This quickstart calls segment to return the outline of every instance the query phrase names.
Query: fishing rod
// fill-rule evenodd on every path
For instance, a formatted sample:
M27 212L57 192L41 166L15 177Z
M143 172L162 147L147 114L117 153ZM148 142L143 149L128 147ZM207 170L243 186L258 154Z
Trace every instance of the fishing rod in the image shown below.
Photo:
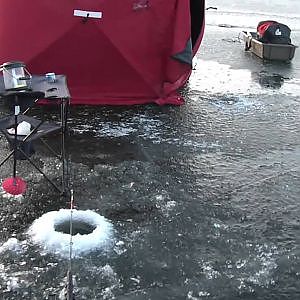
M69 254L69 269L67 275L67 300L75 300L75 296L73 291L74 287L73 284L72 265L72 257L73 237L73 216L74 200L73 189L71 189L70 209L70 235Z
M64 179L63 182L65 184L64 180L67 178L67 185L62 187L70 192L66 194L70 196L70 213L69 232L70 236L69 245L69 250L68 267L65 286L61 292L60 297L61 300L76 300L74 290L73 274L72 270L73 264L72 258L73 260L73 211L75 207L74 196L74 191L71 187L71 179L70 181L71 167L69 156L66 161L63 158L63 164L66 164L67 174L63 174ZM67 133L69 135L68 127L67 122L62 126L64 126L63 131L64 133L62 138L66 138L63 136ZM61 117L67 120L68 116L68 110L63 110ZM62 152L66 153L66 149L64 147ZM62 156L65 157L65 155ZM64 141L63 144L64 146Z
M70 236L69 247L69 256L68 269L67 273L65 286L61 292L60 297L61 300L76 300L75 298L74 287L73 278L72 267L73 247L73 209L75 208L74 201L74 196L73 189L71 189L70 192L70 227L69 232Z

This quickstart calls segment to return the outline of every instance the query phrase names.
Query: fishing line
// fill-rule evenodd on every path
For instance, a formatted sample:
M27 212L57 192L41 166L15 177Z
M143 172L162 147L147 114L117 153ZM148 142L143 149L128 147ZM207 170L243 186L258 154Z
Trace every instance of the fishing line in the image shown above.
M74 200L74 196L73 189L71 189L70 194L71 192L70 203L70 235L69 254L69 267L67 275L67 285L68 283L67 290L67 300L71 300L75 299L75 297L73 291L73 284L72 265L72 257L73 237L73 216Z
M73 274L72 270L73 264L72 258L73 260L73 212L75 207L74 200L74 192L72 187L71 189L71 165L69 156L66 157L66 152L68 155L69 151L65 147L62 149L63 153L63 169L64 171L66 166L66 174L63 174L63 185L64 195L70 197L70 215L69 232L70 236L69 245L69 250L68 267L67 274L66 283L62 292L62 299L71 300L75 300L74 288L73 279ZM62 137L64 140L66 135L67 136L70 136L69 129L66 121L63 125L63 133ZM61 117L68 121L68 116L69 110L65 108L61 113ZM62 143L65 145L65 139Z
M70 192L70 215L69 232L70 236L69 245L69 258L67 274L65 286L61 292L60 297L61 300L75 300L74 288L73 279L72 267L73 247L73 210L75 206L74 203L74 196L73 189L71 189Z
M286 171L285 171L272 175L271 175L260 180L255 181L251 183L246 183L248 184L241 185L231 190L232 193L237 192L242 190L246 190L254 186L256 186L264 182L278 177L284 175L294 172L299 171L296 169L291 169Z

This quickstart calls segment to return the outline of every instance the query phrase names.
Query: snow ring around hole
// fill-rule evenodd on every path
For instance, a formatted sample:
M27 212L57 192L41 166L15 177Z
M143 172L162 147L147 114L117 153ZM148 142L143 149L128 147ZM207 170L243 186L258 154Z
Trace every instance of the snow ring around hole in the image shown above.
M46 213L39 218L35 220L28 230L27 234L29 235L33 243L37 244L43 247L46 251L61 255L66 257L69 256L70 242L70 234L65 233L60 231L56 231L57 226L65 222L65 223L70 221L71 211L70 209L61 209L58 211L51 211ZM89 210L76 210L74 209L72 213L72 220L74 225L77 222L82 224L83 223L87 224L92 228L94 228L92 232L88 234L82 234L78 233L72 236L72 243L73 241L72 250L73 256L78 256L99 249L104 249L110 244L113 231L113 226L107 219L93 211Z

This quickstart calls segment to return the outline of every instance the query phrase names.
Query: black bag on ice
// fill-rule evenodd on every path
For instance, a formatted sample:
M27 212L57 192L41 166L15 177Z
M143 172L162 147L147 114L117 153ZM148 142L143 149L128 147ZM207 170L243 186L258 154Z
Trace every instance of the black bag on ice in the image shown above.
M290 44L291 42L290 35L291 31L289 27L287 25L274 21L263 21L258 24L257 29L258 36L260 41L264 43L285 44Z

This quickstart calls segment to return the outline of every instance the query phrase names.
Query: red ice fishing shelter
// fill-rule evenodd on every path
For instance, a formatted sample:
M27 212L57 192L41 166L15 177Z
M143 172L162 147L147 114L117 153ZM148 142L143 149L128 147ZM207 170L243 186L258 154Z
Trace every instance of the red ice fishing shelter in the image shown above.
M50 72L67 75L72 104L108 105L125 105L151 103L164 104L180 104L184 101L178 96L177 91L188 79L191 73L192 59L199 47L204 32L204 0L37 0L24 1L0 0L0 64L10 61L23 61L32 74L43 74Z

